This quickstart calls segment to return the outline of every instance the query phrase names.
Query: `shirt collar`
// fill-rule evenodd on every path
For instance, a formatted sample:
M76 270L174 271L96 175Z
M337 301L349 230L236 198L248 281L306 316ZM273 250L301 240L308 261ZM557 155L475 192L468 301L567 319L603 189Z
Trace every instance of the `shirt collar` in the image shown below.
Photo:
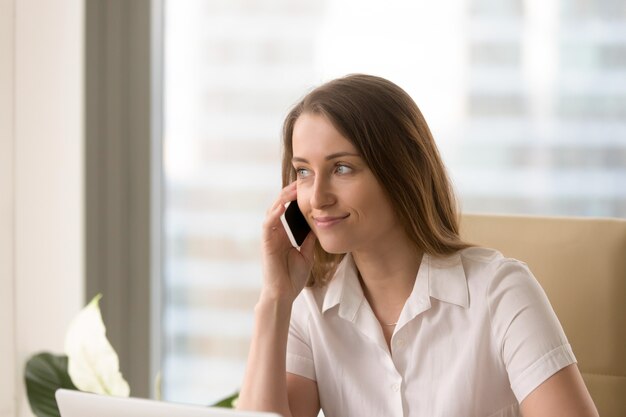
M430 296L439 300L466 308L469 308L469 291L465 272L460 253L458 252L452 255L444 257L434 257L428 256L429 272L429 292Z
M467 281L460 254L458 252L452 255L444 257L433 257L424 253L413 290L407 301L400 318L400 322L408 321L420 313L430 308L430 297L466 308L469 307L469 298ZM322 309L323 313L339 304L339 316L350 321L354 321L361 305L365 299L358 277L356 268L352 256L348 252L338 266L334 276L327 288L325 295Z
M332 280L328 285L324 300L322 312L324 313L339 304L339 316L350 321L354 320L361 304L365 299L358 277L356 266L350 253L347 253L339 264Z

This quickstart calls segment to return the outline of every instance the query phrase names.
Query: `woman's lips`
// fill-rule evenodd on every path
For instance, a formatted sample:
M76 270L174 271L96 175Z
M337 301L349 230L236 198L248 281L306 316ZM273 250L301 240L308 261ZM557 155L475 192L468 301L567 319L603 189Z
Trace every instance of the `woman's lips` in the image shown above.
M321 228L328 228L333 226L339 223L350 216L347 214L343 216L327 216L313 217L314 223L316 227Z

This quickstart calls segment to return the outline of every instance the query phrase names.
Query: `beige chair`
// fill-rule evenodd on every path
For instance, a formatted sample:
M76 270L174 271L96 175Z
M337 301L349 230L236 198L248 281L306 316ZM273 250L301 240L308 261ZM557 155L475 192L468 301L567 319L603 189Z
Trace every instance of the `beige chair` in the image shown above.
M506 256L518 259L527 263L546 292L572 346L585 381L601 417L626 417L626 219L561 218L485 215L464 214L461 223L461 236L469 242L499 250Z

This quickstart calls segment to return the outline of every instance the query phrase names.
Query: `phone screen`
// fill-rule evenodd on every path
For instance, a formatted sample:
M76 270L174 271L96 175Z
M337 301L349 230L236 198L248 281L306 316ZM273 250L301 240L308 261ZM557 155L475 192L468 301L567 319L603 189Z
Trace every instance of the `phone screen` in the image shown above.
M285 211L281 217L281 220L286 231L293 246L297 248L301 246L311 229L310 228L304 216L301 212L296 201L292 201L288 205Z

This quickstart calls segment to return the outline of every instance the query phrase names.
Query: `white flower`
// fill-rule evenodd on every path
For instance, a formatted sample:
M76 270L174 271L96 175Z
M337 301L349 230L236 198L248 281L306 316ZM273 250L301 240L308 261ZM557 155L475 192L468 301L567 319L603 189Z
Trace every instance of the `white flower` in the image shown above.
M98 303L102 295L98 294L72 321L67 332L65 342L65 351L68 357L68 372L73 383L79 390L101 394L128 397L130 392L129 386L119 370L119 360L115 351L107 339L105 334L106 330L102 318Z

